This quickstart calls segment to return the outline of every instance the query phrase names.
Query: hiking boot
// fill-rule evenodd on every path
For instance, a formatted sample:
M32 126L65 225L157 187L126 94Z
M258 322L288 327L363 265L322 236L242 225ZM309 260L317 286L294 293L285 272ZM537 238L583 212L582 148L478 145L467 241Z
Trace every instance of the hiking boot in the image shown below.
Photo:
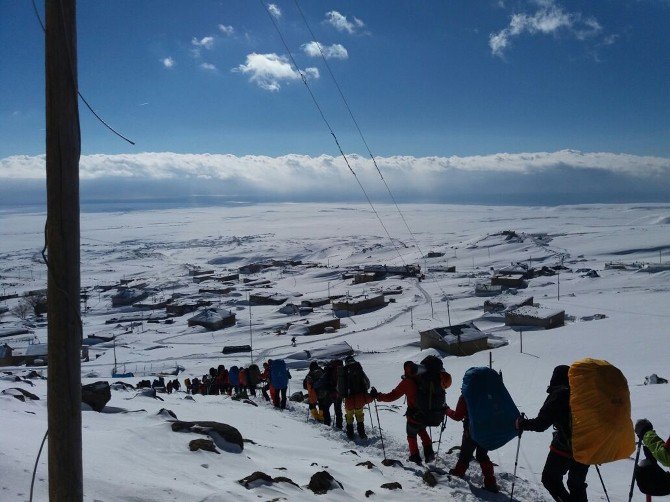
M358 422L357 425L357 430L358 434L361 439L367 439L367 436L365 431L365 427L363 422Z
M343 422L341 418L336 418L336 428L341 430L343 427Z
M468 466L465 462L458 461L456 465L451 469L449 470L449 474L460 478L464 478L466 470L467 470Z
M435 454L432 445L424 445L423 449L424 451L425 462L428 463L433 462L435 459Z
M485 460L480 463L484 480L484 489L493 493L499 493L499 488L496 482L494 471L494 466L490 460Z
M346 434L349 439L353 439L354 437L354 428L353 423L351 424L347 424L346 427Z
M489 484L485 483L483 487L483 489L492 493L499 493L500 490L497 484L494 482L493 484Z
M420 466L422 466L422 460L420 454L416 453L409 456L408 461L415 463Z

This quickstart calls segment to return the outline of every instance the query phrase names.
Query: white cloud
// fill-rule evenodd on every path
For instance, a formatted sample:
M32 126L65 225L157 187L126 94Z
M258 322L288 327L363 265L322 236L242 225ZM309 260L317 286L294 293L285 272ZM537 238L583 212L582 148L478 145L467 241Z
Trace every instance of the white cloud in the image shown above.
M670 192L670 159L611 153L586 153L570 150L553 152L509 153L464 157L416 157L408 156L380 157L376 160L398 199L404 201L471 201L485 203L518 202L523 201L541 204L633 200L667 200ZM161 152L117 155L82 155L80 163L80 177L82 181L82 196L109 198L109 194L122 193L126 196L156 197L177 196L191 193L221 195L251 200L361 200L362 194L341 157L293 155L278 157L211 154L182 154ZM45 160L43 156L16 156L0 159L0 196L3 200L18 200L11 190L31 184L33 191L44 191ZM375 200L387 200L388 196L370 159L351 154L348 159L361 182Z
M218 28L221 33L226 36L232 36L235 32L235 30L233 26L229 25L218 24Z
M250 75L250 81L256 84L263 89L271 91L279 91L282 81L290 81L300 79L299 74L295 72L289 61L286 57L278 55L274 53L264 54L251 53L246 56L246 63L240 65L232 70L238 72ZM319 73L317 68L306 68L301 72L308 78L319 79Z
M203 38L198 40L197 38L193 37L191 42L193 46L200 48L211 49L213 48L214 44L214 37L212 36L207 36Z
M198 66L202 69L208 71L216 71L216 66L210 63L203 62Z
M555 35L561 32L567 33L579 40L584 40L598 35L603 31L602 27L594 17L585 17L579 12L566 12L552 0L538 0L534 2L540 7L534 14L519 13L512 16L508 26L496 33L489 34L489 45L493 55L502 57L506 49L510 48L512 39L524 34L535 35Z
M339 31L346 32L350 34L356 33L356 32L361 30L365 25L360 19L352 16L351 21L345 16L338 12L333 10L326 13L326 17L325 22L333 26Z
M170 57L165 57L167 58L161 59L161 62L166 69L170 69L174 67L176 63L175 63L174 59Z
M312 41L300 46L306 54L311 57L321 57L321 52L326 59L348 59L348 52L345 47L340 44L334 44L327 46L314 41ZM321 51L318 51L320 47Z
M270 4L267 6L268 10L272 16L278 19L282 16L282 13L279 7L275 4Z

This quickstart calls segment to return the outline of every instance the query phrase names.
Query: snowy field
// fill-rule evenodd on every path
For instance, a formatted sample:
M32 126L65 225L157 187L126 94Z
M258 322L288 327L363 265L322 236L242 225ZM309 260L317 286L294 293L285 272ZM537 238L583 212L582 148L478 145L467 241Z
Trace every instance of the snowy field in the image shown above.
M465 357L446 356L443 363L455 382L447 392L447 403L456 406L463 374L471 366L488 365L490 356L520 410L533 418L541 406L553 367L587 357L607 360L622 370L630 385L633 419L648 417L662 437L670 436L670 385L643 385L646 375L670 376L670 268L661 265L670 263L670 205L599 205L550 207L506 207L423 205L401 206L412 235L393 206L376 206L392 240L369 207L348 205L280 204L201 208L83 213L81 229L82 288L89 293L83 315L84 335L116 336L116 355L120 368L142 375L124 380L133 384L155 372L184 366L179 378L202 376L211 367L250 364L250 354L221 354L223 346L253 343L253 360L260 362L347 341L376 388L387 393L399 382L403 360L421 361L430 351L419 350L419 331L473 320L497 348ZM366 424L371 440L366 446L347 441L343 433L309 420L305 403L291 403L285 412L275 411L258 396L256 407L221 396L160 395L163 401L115 389L104 413L83 411L85 501L163 501L304 500L316 497L305 487L313 473L326 469L343 486L320 497L324 500L366 500L365 491L372 490L371 500L509 500L517 441L491 453L502 494L483 493L480 468L474 461L468 472L470 482L439 475L437 487L428 487L414 470L384 466L376 416L373 430L366 411ZM0 501L28 500L33 465L47 424L46 381L18 382L1 372L0 390L18 386L37 395L41 400L21 402L10 395L0 395ZM560 276L536 276L520 294L532 294L537 305L566 311L566 326L550 330L525 330L521 352L519 332L505 326L503 316L483 312L484 298L474 296L475 283L488 281L492 271L519 261L534 267L566 266ZM47 287L45 268L40 262L45 214L0 211L0 294L9 296ZM139 312L132 307L111 308L112 287L126 279L153 289L148 300L159 301L180 294L193 298L204 298L236 313L236 325L216 331L187 326L188 314L158 323L105 323L110 319ZM333 333L299 337L295 349L281 328L296 320L333 318L328 304L302 316L280 313L280 306L249 306L247 295L262 292L289 296L288 303L331 295L369 295L400 285L403 293L386 297L387 305L372 312L341 318L341 328ZM214 420L235 426L246 440L243 452L189 452L188 442L200 436L173 432L161 408L172 410L180 420ZM552 435L550 431L522 435L515 499L523 501L550 500L539 480ZM271 260L300 261L241 276L226 294L201 294L188 268L213 269L218 276L237 272L240 266ZM403 400L378 406L387 456L408 463ZM28 325L31 333L0 339L13 347L26 347L30 341L47 342L45 322L30 315L24 321L14 314L22 297L1 301L0 330ZM384 280L355 285L341 274L355 267L374 264L389 265L419 264L426 275L423 281L391 275ZM90 348L90 361L82 363L83 383L113 379L114 350L108 342ZM627 501L633 458L601 466L611 501ZM446 452L461 441L462 424L449 421L443 435L438 466L451 468L457 456ZM284 482L246 488L236 481L256 471L290 478L297 486ZM47 455L44 451L38 465L34 500L47 500ZM590 500L606 500L594 468L588 476ZM293 369L290 392L301 390L305 369ZM2 369L21 375L34 368L48 376L47 367ZM379 486L397 480L403 488L392 492ZM609 262L622 262L623 268L605 268ZM242 278L268 282L249 286ZM596 270L598 277L587 276L586 269ZM372 469L358 464L370 460ZM633 500L645 500L637 491Z

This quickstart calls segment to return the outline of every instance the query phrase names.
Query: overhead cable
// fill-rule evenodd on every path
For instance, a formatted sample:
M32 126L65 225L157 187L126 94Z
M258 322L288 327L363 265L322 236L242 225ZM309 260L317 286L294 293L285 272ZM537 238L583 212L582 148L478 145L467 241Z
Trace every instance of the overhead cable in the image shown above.
M349 161L344 152L335 133L326 117L315 96L307 80L305 73L301 71L274 17L270 11L264 0L259 0L276 30L296 72L300 77L321 117L334 140L337 147L349 170L355 178L372 210L395 249L404 266L408 266L407 265L395 241L390 234L381 217L377 211L356 173L351 166Z

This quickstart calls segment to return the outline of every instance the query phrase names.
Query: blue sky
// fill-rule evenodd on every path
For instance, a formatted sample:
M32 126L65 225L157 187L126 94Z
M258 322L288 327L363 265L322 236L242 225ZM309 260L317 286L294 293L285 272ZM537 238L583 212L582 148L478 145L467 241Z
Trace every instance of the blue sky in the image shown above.
M566 0L350 1L300 0L300 4L375 154L381 157L410 156L414 158L493 156L500 153L579 151L670 158L670 2L666 0L607 0L584 2ZM238 0L186 2L168 1L78 1L79 89L108 122L138 143L131 147L108 132L81 106L83 155L108 155L168 152L179 154L228 154L236 156L337 155L337 150L299 78L288 67L287 53L260 1ZM13 156L44 154L43 37L29 1L4 0L0 5L0 160L6 170L17 168ZM292 0L272 2L274 16L346 153L367 153L320 57L315 57L311 37Z

